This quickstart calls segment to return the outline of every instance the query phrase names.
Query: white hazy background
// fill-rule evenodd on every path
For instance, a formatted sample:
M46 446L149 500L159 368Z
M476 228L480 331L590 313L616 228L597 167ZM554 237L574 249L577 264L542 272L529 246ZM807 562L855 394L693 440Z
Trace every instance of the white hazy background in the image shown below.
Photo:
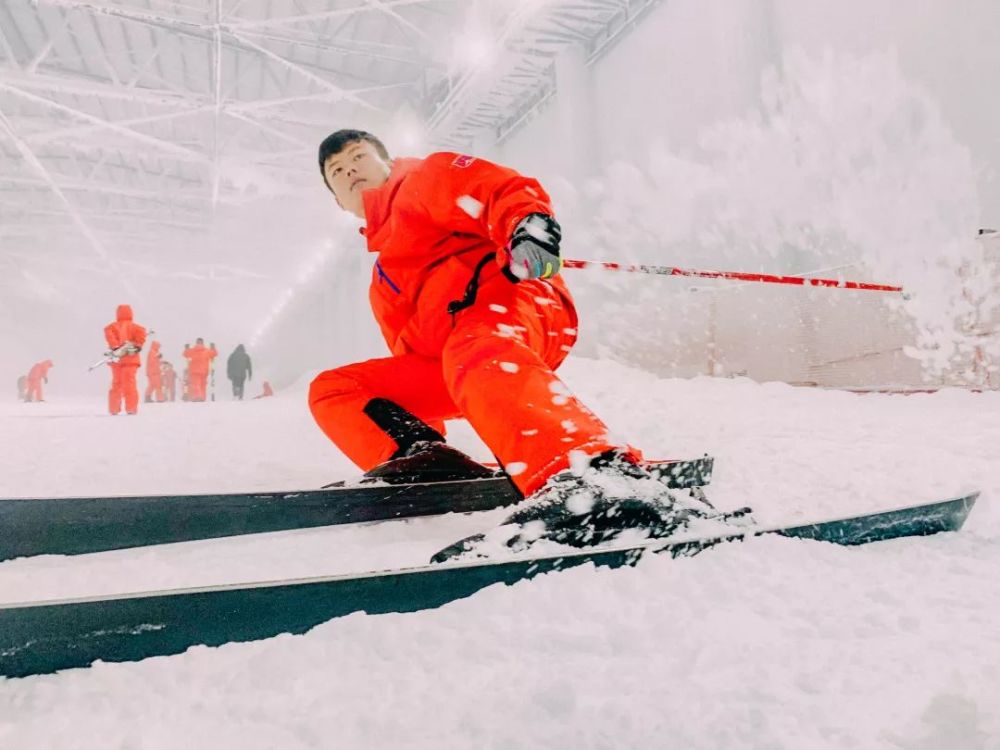
M962 293L955 269L981 266L983 246L972 239L978 227L1000 224L1000 99L994 91L1000 48L990 30L1000 28L1000 6L991 1L927 2L903 7L891 0L854 4L825 1L682 0L659 4L609 52L588 68L571 50L556 61L560 91L540 113L500 144L484 143L476 152L540 177L553 194L564 229L566 255L734 270L798 273L859 263L871 280L902 284L916 293L905 311L920 327L921 354L931 367L944 367L969 346L955 323L971 312L988 317L998 309L995 292L986 287ZM316 187L299 195L275 195L258 175L245 174L262 199L238 210L221 211L211 232L193 237L158 228L184 253L200 259L184 272L161 272L155 258L120 262L120 275L109 274L82 243L44 273L8 261L0 295L0 381L10 384L4 398L14 398L13 381L36 361L51 357L50 395L102 394L107 386L103 372L84 373L105 347L100 332L119 302L131 302L138 321L156 330L167 359L179 363L182 345L201 335L227 355L237 343L249 344L259 378L287 385L304 371L386 353L367 314L366 290L370 261L350 219L338 212L316 173ZM577 277L586 349L631 361L644 341L627 342L638 321L649 321L667 280ZM330 129L348 126L331 110ZM38 243L47 243L45 225L38 226Z

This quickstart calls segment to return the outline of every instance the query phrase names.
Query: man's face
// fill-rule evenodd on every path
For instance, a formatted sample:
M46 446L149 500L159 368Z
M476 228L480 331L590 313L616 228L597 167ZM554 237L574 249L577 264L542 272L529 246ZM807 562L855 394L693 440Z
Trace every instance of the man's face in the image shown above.
M379 187L387 181L391 165L382 159L374 145L366 141L356 141L347 144L343 150L327 158L324 167L324 174L329 185L332 189L338 203L342 208L364 219L364 209L362 197L362 191Z

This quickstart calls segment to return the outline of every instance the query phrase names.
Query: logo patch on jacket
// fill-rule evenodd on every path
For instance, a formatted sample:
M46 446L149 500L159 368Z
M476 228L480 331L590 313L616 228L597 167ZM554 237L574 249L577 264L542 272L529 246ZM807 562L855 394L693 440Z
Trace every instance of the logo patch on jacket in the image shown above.
M475 161L475 157L467 155L459 155L453 160L452 165L461 168L465 168L471 165Z

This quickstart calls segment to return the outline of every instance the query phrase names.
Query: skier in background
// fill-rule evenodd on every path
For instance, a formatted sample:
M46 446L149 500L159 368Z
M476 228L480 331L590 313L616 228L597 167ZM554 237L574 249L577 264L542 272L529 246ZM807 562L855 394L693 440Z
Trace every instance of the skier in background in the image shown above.
M164 390L166 400L173 402L176 400L176 390L177 374L172 365L168 360L161 363L161 378Z
M162 359L160 342L154 340L151 345L146 362L147 388L145 392L144 400L148 403L153 401L162 402L164 399L161 374L161 365Z
M181 400L186 402L190 400L190 362L187 358L187 353L190 347L189 343L185 343L182 355L185 359L184 369L182 374L181 385Z
M579 401L554 374L577 339L577 316L570 293L559 275L561 230L546 192L537 181L479 158L440 152L423 159L391 158L381 140L364 131L340 130L323 140L318 153L319 169L338 206L364 220L368 249L376 254L369 294L375 318L393 355L322 372L311 385L308 403L320 428L354 462L371 475L423 479L485 476L488 470L445 443L444 420L461 416L468 420L528 500L505 521L510 546L525 547L539 537L575 544L593 544L616 537L627 528L640 528L655 536L668 536L696 519L713 515L706 505L679 502L641 464L639 451L610 437L606 425Z
M49 370L53 365L52 360L45 360L34 364L30 369L26 381L27 388L26 389L25 400L29 402L33 401L37 402L44 401L43 396L42 385L43 381L47 384L48 381L47 376Z
M254 399L259 399L268 397L273 396L273 389L268 381L263 381L261 394L254 397Z
M244 384L246 380L252 380L252 364L251 359L242 344L239 344L229 356L227 360L227 377L231 381L233 397L243 401L244 391Z
M104 328L105 339L112 353L118 349L121 353L112 357L108 364L112 372L112 383L109 392L109 411L113 416L120 413L123 400L126 413L130 415L137 415L139 398L136 381L137 371L141 364L140 352L146 340L146 329L134 322L132 308L127 304L120 304L116 311L116 320Z
M203 339L198 337L195 346L185 349L184 356L188 361L189 395L189 400L204 402L207 396L207 383L211 367L212 361L217 355L216 347L205 347Z

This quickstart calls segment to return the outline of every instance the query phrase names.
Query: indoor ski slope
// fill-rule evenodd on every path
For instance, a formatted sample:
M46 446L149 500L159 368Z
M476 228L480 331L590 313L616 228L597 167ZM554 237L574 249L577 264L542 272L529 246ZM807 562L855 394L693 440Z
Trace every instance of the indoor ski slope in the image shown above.
M578 569L505 588L494 587L437 611L376 617L354 615L298 636L216 648L197 647L183 655L0 682L0 748L316 747L433 748L809 747L1000 748L1000 510L1000 393L854 394L724 379L664 380L611 363L571 359L561 372L568 384L622 436L653 457L717 456L711 499L723 507L754 506L762 523L829 517L936 499L979 488L984 492L963 533L850 549L773 537L722 548L689 560L650 559L629 570ZM0 404L0 496L154 493L314 487L354 471L311 423L303 385L269 400L142 406L138 418L107 417L98 401ZM291 532L73 557L46 557L0 562L0 601L7 602L327 574L421 564L438 548L503 517L497 513ZM484 460L489 456L465 425L455 424L452 441Z

